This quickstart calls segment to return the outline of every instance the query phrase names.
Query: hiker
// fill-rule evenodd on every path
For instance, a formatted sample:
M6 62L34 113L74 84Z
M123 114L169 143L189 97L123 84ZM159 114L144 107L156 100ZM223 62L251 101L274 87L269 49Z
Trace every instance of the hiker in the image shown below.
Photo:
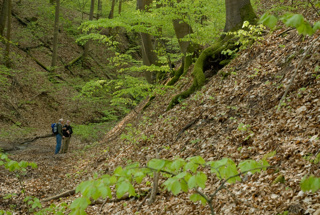
M67 120L66 124L64 125L62 129L63 135L63 141L62 146L61 153L66 153L68 150L69 145L71 136L72 132L73 134L72 127L70 125L70 120Z
M62 127L63 122L64 122L62 118L61 118L57 124L57 131L58 133L56 135L56 143L57 143L56 145L55 154L58 154L60 150L61 146L62 138L63 138Z

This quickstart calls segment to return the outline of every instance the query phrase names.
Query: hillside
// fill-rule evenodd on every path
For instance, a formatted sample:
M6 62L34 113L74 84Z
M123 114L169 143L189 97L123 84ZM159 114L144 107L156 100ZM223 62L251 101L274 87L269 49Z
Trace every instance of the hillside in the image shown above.
M171 110L166 112L166 107L173 92L157 96L145 111L138 109L126 123L130 122L134 125L127 130L121 130L123 134L133 133L131 141L119 137L120 131L113 130L97 146L86 149L82 153L76 152L68 156L61 156L49 159L49 142L37 141L33 147L21 152L14 153L13 159L35 161L39 164L39 169L31 171L25 178L26 188L29 194L42 198L74 188L81 180L90 178L92 173L112 172L117 166L136 161L143 163L155 157L155 148L160 149L160 158L171 159L178 157L184 158L199 155L208 160L217 160L227 156L237 162L246 159L260 159L266 154L276 150L276 154L269 161L273 168L261 173L250 176L243 182L227 186L233 195L221 191L214 203L217 214L277 214L285 211L300 210L305 214L311 214L318 209L319 194L305 193L300 191L299 183L304 175L311 174L319 176L318 164L312 164L305 156L314 157L318 152L320 142L318 136L320 110L319 105L319 73L315 68L318 63L319 41L315 42L311 54L302 63L290 89L285 105L278 114L276 107L305 51L318 36L310 37L304 39L293 30L280 29L265 37L263 43L254 45L251 49L241 52L237 58L210 80L202 90ZM162 189L155 203L151 206L143 205L140 214L209 214L209 208L188 200L188 194L180 194L176 197ZM105 214L130 214L135 212L142 199L136 200L106 203L102 209ZM216 178L209 178L205 192L212 192L220 184ZM99 214L100 206L89 207L89 214ZM271 184L280 175L285 176L285 183ZM2 190L14 189L14 182L9 184L2 184ZM238 128L241 123L248 126L248 131L240 131ZM151 137L146 140L141 140L141 134ZM80 146L76 142L72 142L74 149ZM179 83L182 89L187 86L183 83ZM44 181L45 175L52 179ZM12 181L10 175L5 181ZM134 135L138 130L142 133ZM118 128L126 126L119 124ZM49 163L52 168L46 168ZM68 202L75 197L70 197ZM38 157L34 158L36 152Z
M84 85L90 80L109 79L117 68L112 67L106 58L112 56L112 53L98 42L92 41L90 46L88 59L84 62L81 57L84 51L83 45L75 41L83 34L79 28L81 23L88 20L88 15L71 8L68 4L62 5L58 41L59 45L58 52L57 68L53 73L50 69L52 56L52 44L54 15L53 17L54 6L47 1L31 1L25 2L13 1L12 20L11 68L9 69L4 66L3 54L1 54L0 91L0 148L11 150L25 140L38 136L42 136L49 133L51 123L55 122L60 118L71 119L74 124L104 123L103 109L110 105L106 102L84 100L78 97ZM123 52L135 45L134 41L129 42L130 36L118 34L118 40L122 42L120 48ZM5 50L5 42L1 41L0 46L1 50ZM139 58L139 53L134 53L136 58ZM100 129L104 129L108 126L104 125Z
M310 162L315 159L320 151L319 129L320 125L320 78L319 59L320 47L319 32L312 36L301 37L295 30L279 27L276 31L265 33L264 40L248 49L241 51L233 61L208 80L202 89L167 112L166 109L172 97L190 86L192 78L190 73L176 84L174 89L165 89L166 93L157 95L146 107L148 99L144 101L112 129L106 135L101 141L84 144L78 139L72 139L71 153L53 156L55 138L40 139L30 144L26 149L12 152L11 159L37 162L39 167L33 170L28 169L27 174L22 177L27 195L35 196L41 200L76 188L82 181L92 179L95 175L112 174L116 167L138 162L143 165L157 156L155 150L159 150L159 158L172 160L178 157L185 159L195 156L201 156L207 161L219 160L226 157L238 163L246 159L259 160L266 155L275 152L268 160L271 167L262 172L241 176L241 182L226 185L227 189L219 192L213 202L215 214L286 214L319 214L319 192L301 192L300 182L304 176L312 174L320 178L319 163ZM175 196L161 187L153 205L145 204L143 196L121 200L95 201L87 210L87 214L210 214L210 208L198 202L194 203L188 197L194 192L182 193ZM0 171L0 197L13 193L19 194L13 198L0 201L0 209L8 209L12 206L18 214L26 214L26 206L22 203L23 195L19 192L20 184L14 174ZM208 179L203 193L213 193L222 183L212 174L208 173ZM59 199L43 202L43 206L48 206L53 203L58 206L70 203L81 194L73 194ZM286 99L278 112L278 105L288 86L290 86ZM152 183L145 181L135 189L144 190L151 187ZM280 176L284 176L283 183L273 183ZM164 182L164 177L160 175L160 183ZM313 14L310 9L304 14ZM51 118L42 123L48 124Z

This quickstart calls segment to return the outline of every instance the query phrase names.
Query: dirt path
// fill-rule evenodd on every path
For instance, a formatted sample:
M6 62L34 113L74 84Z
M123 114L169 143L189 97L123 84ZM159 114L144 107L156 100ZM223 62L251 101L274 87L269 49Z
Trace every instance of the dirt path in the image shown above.
M54 155L55 145L55 137L49 137L51 138L41 139L29 144L25 149L10 152L10 159L18 161L24 160L25 161L37 163L38 167L37 169L28 169L26 175L21 176L24 188L26 191L26 196L34 196L40 199L43 199L68 190L74 189L77 184L85 178L81 178L82 169L82 162L86 163L83 149L85 145L77 139L73 137L70 144L69 153ZM24 211L23 199L24 197L21 193L21 186L18 179L15 174L1 168L0 175L0 196L5 196L9 194L16 194L16 197L0 202L0 209L6 209L10 208L10 205L16 205L15 211Z

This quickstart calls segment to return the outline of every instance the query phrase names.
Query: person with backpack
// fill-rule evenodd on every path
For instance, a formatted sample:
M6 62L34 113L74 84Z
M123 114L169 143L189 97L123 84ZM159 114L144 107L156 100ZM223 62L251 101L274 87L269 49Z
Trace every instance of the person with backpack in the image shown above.
M64 122L62 118L60 120L59 118L59 122L56 125L57 129L56 140L56 145L55 154L58 154L60 150L61 146L61 144L63 136L62 127L63 122Z
M61 153L65 153L69 150L68 149L69 146L72 133L73 133L72 128L70 124L71 123L70 120L67 120L66 124L64 125L62 129L63 135L63 141L62 146Z

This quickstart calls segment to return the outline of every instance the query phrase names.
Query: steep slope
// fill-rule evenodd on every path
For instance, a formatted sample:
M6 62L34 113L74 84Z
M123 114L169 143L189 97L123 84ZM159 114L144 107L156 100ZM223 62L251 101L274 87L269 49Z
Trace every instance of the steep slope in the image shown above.
M232 185L227 185L229 192L222 190L214 200L214 208L217 214L279 214L287 210L290 214L313 214L319 207L319 193L302 192L299 185L302 178L309 173L320 177L319 164L310 162L319 153L320 101L319 55L320 49L319 33L311 37L302 38L292 29L279 29L265 36L265 40L247 50L240 52L238 57L211 79L201 91L197 92L168 112L166 108L172 96L185 89L190 85L191 77L188 76L179 82L174 90L168 90L166 94L156 96L149 106L143 110L146 101L134 110L121 122L98 144L82 148L79 142L73 142L73 153L69 156L52 157L53 139L46 142L39 140L27 150L15 152L11 159L39 162L39 170L29 170L24 179L28 193L42 199L74 188L83 180L91 179L94 173L100 175L113 172L118 165L124 166L135 161L144 164L151 159L156 157L156 149L160 150L159 157L163 159L186 158L199 155L206 160L218 160L224 157L231 158L237 163L247 159L258 160L272 151L277 153L268 160L272 167L266 171L242 177L242 181ZM144 197L117 202L109 200L102 204L91 205L87 211L91 214L210 214L210 207L189 201L189 197L193 192L181 193L175 196L161 188L155 203L151 205L143 204L139 209ZM6 175L1 172L0 177L6 180L0 187L3 194L17 192L18 182L13 175ZM219 187L221 182L211 174L206 183L205 193L212 193ZM296 69L298 69L297 75L294 79L285 102L278 113L277 107ZM76 195L47 203L46 207L52 203L70 202L81 195ZM8 199L0 205L3 209L23 198L19 196L11 203ZM272 183L280 176L284 176L284 183ZM150 183L146 182L136 188L151 188ZM311 45L311 54L304 58L306 51ZM25 207L20 203L18 210L23 214ZM39 152L37 145L41 145L43 151ZM54 179L48 179L47 174L51 174ZM164 182L162 176L159 182ZM39 153L38 158L33 156Z
M124 165L133 161L144 163L155 157L155 149L161 149L160 158L167 159L172 159L177 157L186 158L199 155L208 160L218 160L224 157L230 158L238 163L243 160L250 159L258 160L272 151L276 151L276 155L270 158L271 169L261 174L254 174L243 182L227 186L233 195L223 191L214 202L214 208L218 214L276 214L285 211L300 210L306 213L311 213L317 209L319 194L304 193L300 191L299 183L304 176L308 174L319 176L318 165L308 161L307 156L314 159L319 149L320 98L319 85L319 45L318 34L304 39L293 30L280 29L265 38L263 42L254 46L250 50L241 52L238 57L209 82L202 90L183 102L172 110L165 112L165 108L168 103L168 95L158 96L142 115L138 117L140 121L133 121L133 126L128 126L124 132L128 138L118 138L107 144L110 150L104 155L108 164L103 164L96 169L103 169L107 166L111 172L119 165ZM141 214L210 214L209 208L196 204L191 203L187 198L189 194L181 194L176 197L163 190L153 206L142 206ZM125 214L137 210L139 203L135 201L129 201L124 207L122 203L108 203L103 207L106 213L114 213ZM277 106L294 72L298 66L298 73L294 80L282 109L277 113ZM219 185L219 180L212 176L207 182L205 192L212 193ZM272 184L275 179L282 174L285 178L285 184ZM301 62L306 50L316 40L309 55Z

